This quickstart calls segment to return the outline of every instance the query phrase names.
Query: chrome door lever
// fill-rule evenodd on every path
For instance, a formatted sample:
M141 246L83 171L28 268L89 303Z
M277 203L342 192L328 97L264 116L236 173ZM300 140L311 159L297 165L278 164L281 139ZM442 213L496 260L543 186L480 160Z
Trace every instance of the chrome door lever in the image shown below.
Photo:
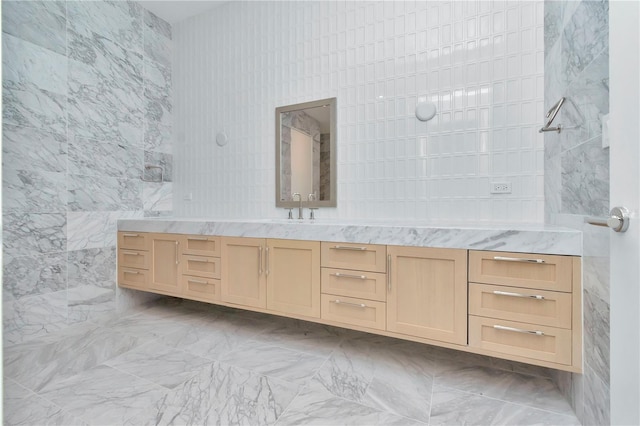
M616 232L624 232L628 229L630 217L629 212L626 208L622 207L613 207L610 212L610 216L607 218L589 217L585 217L584 221L592 225L599 226L608 227L612 229Z

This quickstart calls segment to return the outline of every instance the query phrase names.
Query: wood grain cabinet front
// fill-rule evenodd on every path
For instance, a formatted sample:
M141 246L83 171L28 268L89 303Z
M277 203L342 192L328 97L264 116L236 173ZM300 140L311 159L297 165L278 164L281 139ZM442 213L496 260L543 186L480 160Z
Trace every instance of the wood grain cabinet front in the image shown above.
M117 263L118 267L117 276L119 286L131 289L149 291L149 286L150 276L149 271L150 263L149 243L148 234L136 232L118 232L117 239L118 243L117 252Z
M238 237L223 237L221 247L221 301L229 303L258 308L266 308L266 286L265 243L265 239Z
M149 288L163 294L178 296L180 295L180 258L181 254L180 249L180 236L175 234L153 233L149 235L149 243L151 260Z

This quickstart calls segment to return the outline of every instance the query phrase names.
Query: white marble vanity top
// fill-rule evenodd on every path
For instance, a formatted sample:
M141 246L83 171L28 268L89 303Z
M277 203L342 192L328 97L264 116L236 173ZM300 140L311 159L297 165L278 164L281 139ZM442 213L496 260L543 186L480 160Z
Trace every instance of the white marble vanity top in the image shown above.
M573 229L540 225L514 224L510 225L482 224L481 225L418 221L373 220L338 220L328 219L312 221L308 220L264 219L156 218L118 220L118 230L125 231L151 232L286 239L397 245L503 251L530 253L567 255L582 255L582 233Z

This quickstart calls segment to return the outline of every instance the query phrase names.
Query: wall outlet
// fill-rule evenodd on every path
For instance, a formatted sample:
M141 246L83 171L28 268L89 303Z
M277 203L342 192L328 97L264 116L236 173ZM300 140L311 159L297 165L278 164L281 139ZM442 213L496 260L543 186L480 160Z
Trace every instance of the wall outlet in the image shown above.
M511 182L492 182L491 185L491 191L489 191L493 194L508 194L512 192L511 186Z
M189 193L185 194L183 198L186 201L192 201L193 199L193 195L190 191Z

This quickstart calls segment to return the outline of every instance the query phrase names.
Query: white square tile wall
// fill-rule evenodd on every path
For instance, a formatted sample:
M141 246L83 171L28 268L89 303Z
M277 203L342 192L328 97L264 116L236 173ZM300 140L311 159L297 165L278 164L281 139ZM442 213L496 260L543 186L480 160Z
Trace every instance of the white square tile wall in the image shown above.
M543 139L536 131L543 121L544 77L543 2L434 2L428 1L344 2L264 2L228 2L205 14L181 22L174 26L175 140L175 213L180 216L229 218L285 217L285 211L275 208L275 107L335 96L338 100L338 208L320 210L318 217L424 219L497 222L544 222ZM415 104L423 99L437 103L438 114L426 124L414 118ZM512 194L490 194L491 181L512 182ZM215 145L215 133L225 130L230 142L222 148Z

